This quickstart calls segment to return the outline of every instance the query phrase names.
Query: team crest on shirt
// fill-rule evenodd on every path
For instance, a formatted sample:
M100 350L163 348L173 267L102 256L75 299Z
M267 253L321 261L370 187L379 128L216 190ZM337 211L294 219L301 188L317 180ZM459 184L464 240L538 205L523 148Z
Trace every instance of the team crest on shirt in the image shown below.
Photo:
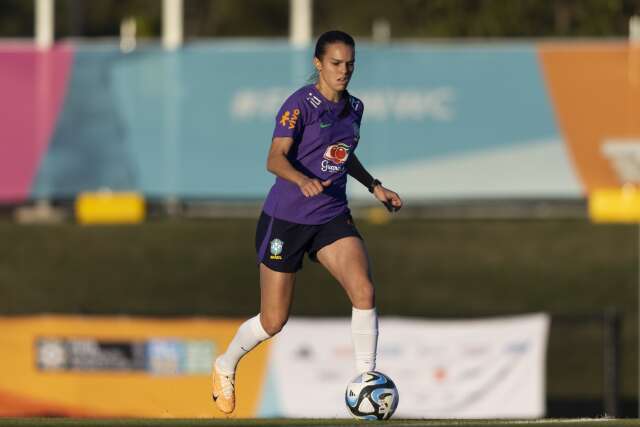
M340 143L328 146L323 156L324 159L321 163L321 171L326 172L337 173L341 171L343 167L343 164L347 161L349 154L350 146L346 144Z
M270 243L270 250L271 254L270 259L275 260L282 260L282 256L281 255L283 248L284 242L279 239L275 238L277 239L273 239Z
M297 122L298 118L300 114L300 110L298 109L294 109L292 113L288 110L283 113L279 120L280 124L284 127L288 127L289 129L293 129L295 126Z

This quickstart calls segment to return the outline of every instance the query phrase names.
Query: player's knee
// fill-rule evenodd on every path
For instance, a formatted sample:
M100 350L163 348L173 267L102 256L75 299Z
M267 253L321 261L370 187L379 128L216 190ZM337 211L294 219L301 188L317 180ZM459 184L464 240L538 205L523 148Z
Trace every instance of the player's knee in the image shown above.
M368 280L363 280L356 286L352 292L352 303L354 307L361 309L369 309L375 307L375 291L372 283Z
M273 336L280 332L288 320L288 317L274 316L264 316L263 314L262 321L262 325L265 331L271 336Z

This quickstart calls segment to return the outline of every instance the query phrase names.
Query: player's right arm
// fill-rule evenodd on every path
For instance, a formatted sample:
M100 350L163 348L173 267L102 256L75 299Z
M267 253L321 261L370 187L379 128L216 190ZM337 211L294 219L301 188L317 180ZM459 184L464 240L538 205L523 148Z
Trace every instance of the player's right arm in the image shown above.
M321 193L325 187L329 186L331 182L329 180L325 181L321 181L317 179L308 177L293 167L287 157L289 151L294 142L293 138L289 137L274 137L270 148L267 160L267 170L272 173L281 178L289 181L297 185L305 197L312 197Z
M287 156L293 144L301 141L304 128L308 113L305 104L299 98L296 92L284 102L276 116L275 125L272 141L267 161L267 170L279 177L297 185L305 197L312 197L321 193L326 186L330 185L330 181L322 181L318 179L309 177L298 170L292 165Z

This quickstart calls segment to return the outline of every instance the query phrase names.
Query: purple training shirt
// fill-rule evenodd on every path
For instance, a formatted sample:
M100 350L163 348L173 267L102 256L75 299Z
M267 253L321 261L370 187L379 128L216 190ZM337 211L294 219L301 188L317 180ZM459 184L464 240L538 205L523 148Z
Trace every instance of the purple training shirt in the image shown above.
M316 89L315 85L308 85L294 92L284 103L277 115L273 137L292 137L294 142L288 154L288 159L294 168L311 178L316 178L322 181L330 179L333 183L317 196L306 198L297 185L278 177L267 196L263 208L264 212L273 217L295 223L313 225L326 223L340 214L349 212L346 195L346 185L347 177L346 162L357 146L359 138L359 129L363 113L363 103L353 96L345 97L337 103L328 100ZM350 103L347 115L343 113L346 101Z

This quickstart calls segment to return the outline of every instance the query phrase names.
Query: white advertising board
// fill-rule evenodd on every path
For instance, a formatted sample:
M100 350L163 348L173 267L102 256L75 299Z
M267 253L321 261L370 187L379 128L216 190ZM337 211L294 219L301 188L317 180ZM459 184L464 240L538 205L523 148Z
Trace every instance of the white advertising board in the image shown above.
M395 417L444 418L531 418L545 416L545 365L549 318L545 313L519 316L476 320L435 321L400 318L381 318L377 369L391 377L399 389L400 401ZM314 319L292 318L281 333L274 339L270 361L273 384L271 392L277 394L279 415L289 417L344 417L349 415L344 403L344 390L348 381L356 374L353 359L349 319Z

